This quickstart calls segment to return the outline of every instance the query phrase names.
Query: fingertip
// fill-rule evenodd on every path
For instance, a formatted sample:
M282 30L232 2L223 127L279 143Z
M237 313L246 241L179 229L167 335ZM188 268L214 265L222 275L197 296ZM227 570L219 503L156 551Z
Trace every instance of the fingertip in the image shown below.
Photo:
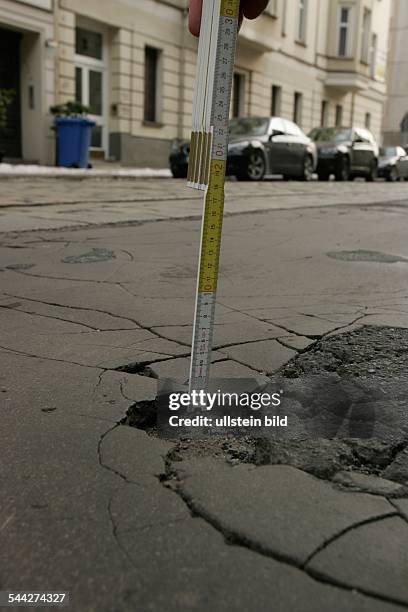
M202 8L202 0L190 0L189 13L189 30L193 36L198 37L200 33L201 18Z

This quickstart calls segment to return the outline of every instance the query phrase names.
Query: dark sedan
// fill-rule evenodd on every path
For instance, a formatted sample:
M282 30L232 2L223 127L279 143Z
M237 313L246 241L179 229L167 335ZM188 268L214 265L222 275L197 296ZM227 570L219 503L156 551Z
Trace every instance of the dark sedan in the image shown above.
M363 177L372 182L377 176L378 160L378 146L372 134L364 128L342 127L319 127L312 130L309 135L316 142L318 153L318 160L317 171L319 180L328 180L332 173L338 181L342 181L352 179L356 177Z
M249 117L232 119L230 123L230 138L228 150L228 157L227 174L236 176L238 180L246 180L255 181L262 180L266 175L279 174L288 179L310 180L313 176L317 161L316 148L311 139L307 137L297 125L288 120L276 117ZM173 145L170 157L170 167L174 177L186 177L187 173L189 147L188 143L178 142Z
M399 180L408 180L408 155L404 148L400 146L381 147L378 168L378 176L382 177L389 181L393 182Z

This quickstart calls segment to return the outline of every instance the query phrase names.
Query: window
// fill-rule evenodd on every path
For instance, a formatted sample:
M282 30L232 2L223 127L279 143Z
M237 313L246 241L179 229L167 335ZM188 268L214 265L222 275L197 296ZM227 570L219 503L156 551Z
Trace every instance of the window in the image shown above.
M321 105L321 112L320 125L323 127L327 126L328 122L329 104L330 103L326 100L322 100Z
M342 126L343 118L343 109L342 105L336 105L335 114L335 124L337 127Z
M287 2L288 1L284 0L282 9L281 26L281 34L282 36L286 36L286 30L287 10Z
M82 67L77 66L75 69L75 101L79 103L82 103L83 97L83 88L82 84L83 76L83 71Z
M106 103L107 75L106 52L104 48L104 31L97 23L95 26L80 22L75 29L75 100L89 108L90 118L97 124L92 128L91 139L91 147L107 151L108 145L107 141L108 137L106 126Z
M245 76L239 73L234 72L233 79L232 104L232 117L238 117L244 114L244 106L245 84Z
M342 6L344 7L340 7L339 20L338 43L338 56L343 57L347 57L350 53L350 15L351 11L350 7L346 7Z
M298 8L298 23L297 40L301 42L305 43L306 39L307 12L307 4L308 0L298 0L299 3Z
M76 37L75 50L76 54L100 60L102 60L103 46L103 37L101 33L78 27L76 27Z
M150 47L145 47L145 59L144 82L144 120L150 122L158 122L158 114L157 110L158 106L158 66L160 51L157 49Z
M378 39L377 34L373 33L372 36L371 40L370 59L370 74L371 78L375 78L377 70L376 71L377 65L377 49Z
M281 87L276 85L272 85L271 96L271 115L274 116L279 116L281 113L281 99L282 89Z
M371 113L367 112L365 114L365 120L364 124L367 129L370 129L371 125Z
M293 119L293 121L297 124L301 124L302 120L302 111L303 95L299 92L295 92L294 95Z
M361 62L368 64L370 57L370 41L371 19L371 11L365 8L363 18L362 34L361 49Z

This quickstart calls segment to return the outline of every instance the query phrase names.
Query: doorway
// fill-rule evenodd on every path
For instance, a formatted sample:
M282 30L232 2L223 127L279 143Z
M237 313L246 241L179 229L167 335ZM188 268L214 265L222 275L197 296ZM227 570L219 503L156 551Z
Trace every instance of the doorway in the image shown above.
M21 34L14 31L0 28L0 89L11 90L13 98L7 110L7 124L4 128L0 128L0 151L5 157L15 159L21 159L22 155L21 112L20 66L20 56Z

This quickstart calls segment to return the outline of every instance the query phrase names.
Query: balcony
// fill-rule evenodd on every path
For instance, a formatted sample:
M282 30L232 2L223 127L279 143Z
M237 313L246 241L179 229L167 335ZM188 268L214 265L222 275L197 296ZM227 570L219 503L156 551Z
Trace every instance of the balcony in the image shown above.
M346 92L350 91L355 92L360 92L367 89L369 86L369 80L363 75L355 71L349 70L351 71L329 71L325 80L325 86L328 88L334 89L340 92Z
M274 51L280 50L280 45L271 34L269 20L268 22L264 16L255 23L249 21L245 21L239 35L239 44L248 48L257 53L262 54Z

